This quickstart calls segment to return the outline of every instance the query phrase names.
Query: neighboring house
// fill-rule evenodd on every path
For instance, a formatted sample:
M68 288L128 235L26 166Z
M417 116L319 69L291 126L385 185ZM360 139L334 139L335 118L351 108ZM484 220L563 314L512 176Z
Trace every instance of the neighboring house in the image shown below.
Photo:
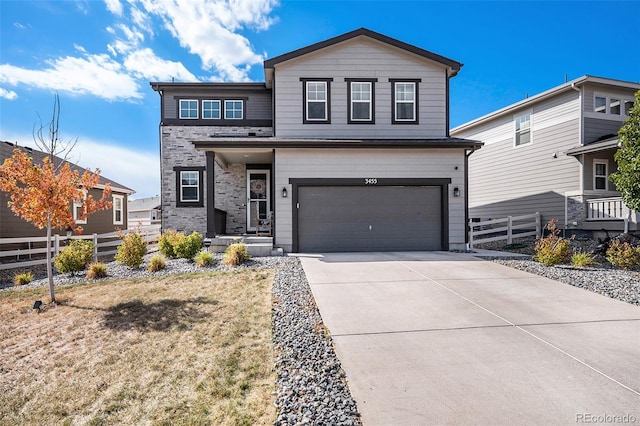
M456 137L477 139L484 142L484 148L469 159L469 213L472 218L499 218L541 212L543 223L553 218L558 219L559 227L573 230L596 231L623 231L624 219L630 212L623 204L618 192L608 176L617 170L614 154L618 148L617 132L627 118L627 114L634 101L634 93L640 89L640 84L590 76L583 76L452 129L451 134ZM638 230L638 214L631 211L630 230Z
M132 200L128 201L128 224L129 228L134 228L138 226L144 226L160 224L161 222L161 205L160 196L151 197Z
M265 83L150 83L161 96L161 115L162 227L166 229L201 232L207 236L251 233L259 229L257 219L274 212L273 232L275 245L287 251L302 252L463 249L466 242L466 174L468 157L481 143L449 136L449 79L457 74L463 64L366 29L359 29L264 61ZM218 219L225 213L226 226Z
M98 185L91 190L91 195L97 199L102 198L102 191L107 183L111 185L111 194L112 208L95 212L89 215L86 220L76 222L83 227L83 234L102 233L112 232L118 229L127 229L127 199L134 191L101 175ZM0 238L11 238L41 236L47 235L45 229L40 230L28 222L15 215L8 206L9 195L0 191ZM17 146L10 142L0 142L0 164L13 155L14 149L18 148L26 152L32 159L34 163L41 164L47 154L32 148ZM85 169L71 163L72 168L82 174ZM74 218L79 205L70 204L70 209L74 210ZM53 230L56 232L64 234L65 230ZM55 157L59 162L63 159Z

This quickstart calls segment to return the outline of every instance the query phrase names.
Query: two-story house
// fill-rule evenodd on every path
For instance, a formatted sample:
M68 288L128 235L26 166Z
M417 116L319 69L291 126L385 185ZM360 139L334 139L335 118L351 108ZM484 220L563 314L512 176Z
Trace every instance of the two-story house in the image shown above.
M274 244L287 251L304 252L412 250L444 250L465 248L467 159L482 143L449 136L449 80L459 72L461 63L366 29L359 29L264 61L265 83L150 83L161 96L162 228L195 231L208 235L253 233L259 228L258 219L272 212ZM218 219L226 215L226 226Z
M522 215L540 212L544 222L557 218L560 227L575 231L581 230L598 234L602 231L623 231L625 218L631 231L638 229L638 213L627 210L609 175L617 170L614 154L618 148L617 132L628 117L628 113L634 101L634 93L640 89L640 84L591 76L583 76L454 128L450 133L457 137L478 139L484 142L484 148L471 158L469 166L469 211L472 218L488 219Z

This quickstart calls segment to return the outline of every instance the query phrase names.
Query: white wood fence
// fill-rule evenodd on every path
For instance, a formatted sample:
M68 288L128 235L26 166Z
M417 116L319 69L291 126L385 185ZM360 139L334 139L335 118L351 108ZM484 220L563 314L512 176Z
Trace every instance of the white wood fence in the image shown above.
M503 240L507 240L507 244L511 244L514 238L520 238L530 236L535 236L537 237L541 235L541 225L540 212L534 214L518 216L509 216L505 218L493 219L481 222L469 222L469 244L471 248L476 244ZM522 229L530 230L535 228L535 231L513 232ZM480 239L481 236L487 236Z
M587 220L623 220L627 218L629 214L629 210L623 202L621 197L612 197L608 198L600 198L587 200Z
M4 238L0 238L0 270L2 270L46 264L47 238L46 237ZM116 231L112 233L85 235L74 235L68 238L57 234L52 236L52 246L49 248L54 256L64 247L64 243L69 239L77 239L92 240L94 244L94 261L96 261L101 257L110 256L117 253L117 247L122 243ZM159 224L140 228L140 232L148 245L157 244L160 234L160 228ZM14 248L18 245L24 246L26 244L27 248ZM122 234L126 235L128 231L124 230ZM15 258L7 262L8 258Z

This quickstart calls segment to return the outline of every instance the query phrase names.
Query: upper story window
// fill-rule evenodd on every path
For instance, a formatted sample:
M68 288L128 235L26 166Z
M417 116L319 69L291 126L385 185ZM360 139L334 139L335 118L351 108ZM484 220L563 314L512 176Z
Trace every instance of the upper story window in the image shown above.
M631 98L626 98L619 96L609 96L601 94L596 94L594 97L594 101L593 112L601 114L606 114L612 118L616 117L620 118L624 118L629 115L629 112L635 101Z
M120 195L113 195L113 225L123 225L124 221L124 213L123 209L124 203L124 197Z
M182 119L198 119L198 101L191 99L181 99L179 103L179 117Z
M519 146L528 144L532 142L531 133L531 114L529 111L528 113L515 117L514 122L515 127L514 142L514 146Z
M392 99L393 103L392 110L392 124L418 124L418 84L420 80L398 80L390 79L392 86Z
M375 99L375 95L374 84L377 79L366 80L350 79L345 79L348 83L348 101L349 105L348 118L348 123L354 124L361 123L365 123L370 124L374 123Z
M240 100L224 100L224 113L225 119L243 119L243 102Z
M608 160L594 159L593 164L593 170L594 180L593 184L595 190L608 190Z
M172 169L176 172L176 207L200 207L204 206L203 183L204 167L181 167L177 166Z
M300 79L303 83L303 123L312 123L325 124L330 123L330 83L333 79Z
M221 100L202 100L202 119L221 119Z

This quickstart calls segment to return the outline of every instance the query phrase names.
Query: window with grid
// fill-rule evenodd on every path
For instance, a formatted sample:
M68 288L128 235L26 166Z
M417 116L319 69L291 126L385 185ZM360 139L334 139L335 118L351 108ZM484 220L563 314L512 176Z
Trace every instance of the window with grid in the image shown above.
M394 108L396 121L416 121L416 84L413 82L395 82L395 104Z
M350 120L355 121L372 121L372 109L373 105L372 96L372 82L350 82L351 89L350 94L351 103L350 110Z
M221 119L221 100L202 100L202 119Z
M183 99L179 101L179 110L180 108L179 115L180 119L198 119L198 101L189 99Z
M522 115L515 118L515 130L514 145L517 146L525 145L531 143L531 114L527 113Z
M313 81L308 81L306 84L306 119L309 121L323 121L327 120L327 82L321 81L317 82Z
M181 171L180 174L180 202L199 202L199 171Z
M243 119L243 102L240 100L225 100L224 105L224 110L225 108L224 115L225 119Z

